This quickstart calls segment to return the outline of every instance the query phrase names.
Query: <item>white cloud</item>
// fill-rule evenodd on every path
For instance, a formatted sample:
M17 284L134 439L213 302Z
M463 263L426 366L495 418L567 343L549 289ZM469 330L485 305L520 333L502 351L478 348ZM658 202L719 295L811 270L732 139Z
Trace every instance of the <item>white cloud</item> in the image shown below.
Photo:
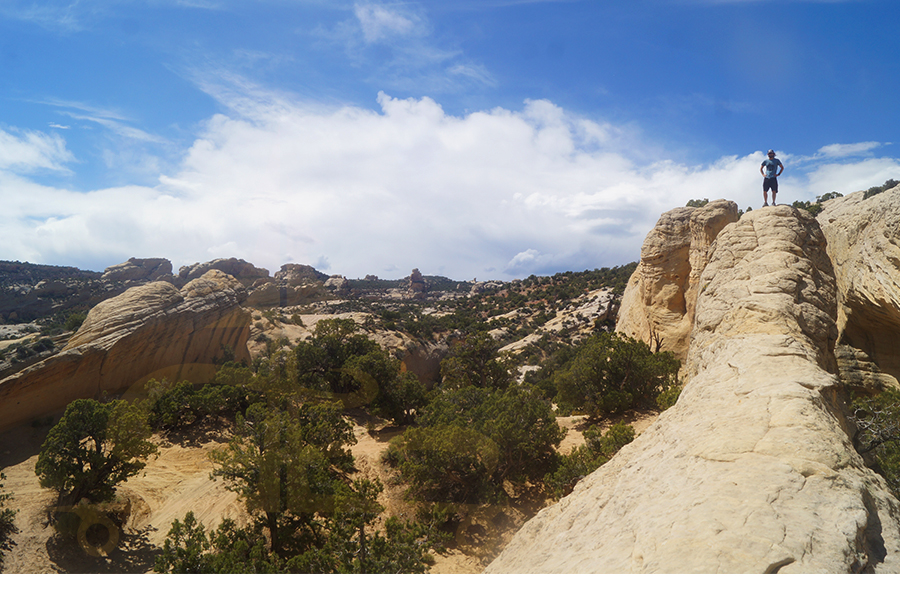
M373 43L388 40L398 36L403 37L421 33L423 26L422 19L408 11L402 11L397 7L392 7L376 4L359 4L354 7L354 13L362 30L363 36L367 43Z
M394 98L380 94L380 110L300 104L280 95L265 96L259 87L241 99L239 87L232 98L239 110L207 120L177 170L161 178L157 187L124 186L90 194L50 189L8 173L0 175L0 192L13 197L0 226L6 240L0 246L0 258L79 265L97 269L135 257L165 256L177 266L233 255L275 272L283 263L300 262L352 277L401 277L414 268L459 279L524 276L623 264L638 259L642 241L661 213L693 199L733 199L743 208L761 206L760 152L723 158L707 165L689 167L670 160L647 162L626 155L646 152L638 135L603 121L583 119L546 100L527 101L520 110L495 109L453 117L430 98ZM787 154L780 198L786 203L836 189L845 193L900 177L898 162L884 159L858 159L856 163L822 164L802 172L789 164L800 157Z
M878 142L859 142L861 143L843 144L831 144L820 148L815 157L826 158L841 158L853 155L868 154L873 150L884 144Z
M67 171L65 164L75 159L67 149L64 140L56 134L47 134L35 131L28 131L19 133L14 129L9 132L0 129L0 170L31 171L39 169L44 169L58 171Z

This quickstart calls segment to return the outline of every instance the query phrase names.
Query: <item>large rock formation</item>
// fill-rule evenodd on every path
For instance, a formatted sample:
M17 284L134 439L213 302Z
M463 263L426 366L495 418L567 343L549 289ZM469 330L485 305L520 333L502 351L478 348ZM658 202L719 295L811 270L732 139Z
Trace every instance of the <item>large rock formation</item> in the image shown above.
M96 398L105 392L112 395L140 388L149 378L165 378L173 381L188 380L198 383L211 380L215 370L213 361L224 356L223 348L232 349L237 359L249 360L246 344L249 333L250 314L239 306L246 293L244 287L232 277L215 270L187 283L180 291L168 282L155 282L132 288L117 297L104 301L93 308L79 330L60 353L0 382L0 430L62 409L71 401L80 398Z
M710 261L699 278L695 320L687 362L688 381L677 404L661 415L657 422L604 466L580 482L572 493L528 522L490 567L487 572L604 573L831 573L900 571L900 504L888 491L884 480L866 468L850 442L832 348L837 337L836 285L823 234L809 214L783 206L753 211L722 230L710 252Z
M838 289L838 340L835 352L843 379L850 387L861 391L876 392L889 387L900 387L900 339L896 338L900 330L900 206L900 186L867 199L860 192L826 202L824 210L817 218L828 240L828 252L835 266Z
M681 360L685 359L693 319L699 278L708 260L708 249L718 234L726 225L739 219L737 205L732 201L716 200L700 208L688 207L677 208L662 215L643 243L639 265L631 277L623 295L616 330L622 333L672 352Z

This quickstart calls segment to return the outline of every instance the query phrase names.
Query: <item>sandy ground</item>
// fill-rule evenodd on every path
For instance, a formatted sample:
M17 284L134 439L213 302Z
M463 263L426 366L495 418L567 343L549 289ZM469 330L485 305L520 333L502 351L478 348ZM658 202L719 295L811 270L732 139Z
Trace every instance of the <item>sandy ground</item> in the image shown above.
M158 455L149 461L144 471L119 487L119 496L129 516L119 534L119 542L107 557L93 556L66 538L56 535L47 518L55 499L54 493L40 487L34 472L38 451L49 427L25 426L0 434L0 465L6 476L4 491L14 493L12 508L17 509L16 524L19 531L12 536L12 549L4 554L3 573L149 573L172 521L191 511L208 527L216 527L222 518L229 517L243 524L247 517L236 495L225 488L223 482L208 479L213 464L207 458L208 451L224 446L228 433L212 438L186 436L179 441L155 440L160 446ZM478 509L460 527L455 536L460 548L436 556L436 562L430 573L479 573L529 517L542 507L533 505L526 513ZM403 499L404 488L395 484L390 469L379 460L392 439L403 432L399 428L378 425L368 414L359 413L351 416L358 442L352 447L359 476L379 479L386 486L379 501L386 508L384 516L414 517L414 509ZM567 451L583 442L584 416L557 419L569 430L560 450ZM656 419L656 412L624 417L640 433Z

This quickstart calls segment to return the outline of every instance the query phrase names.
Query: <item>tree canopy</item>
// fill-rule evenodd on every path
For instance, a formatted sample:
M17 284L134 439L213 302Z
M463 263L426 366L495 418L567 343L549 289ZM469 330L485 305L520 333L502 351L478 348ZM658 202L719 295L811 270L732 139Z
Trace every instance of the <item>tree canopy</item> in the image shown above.
M112 499L117 484L140 472L144 468L146 459L156 451L156 446L148 440L151 434L145 411L125 401L102 403L92 399L79 399L68 405L61 420L49 432L41 448L35 468L41 486L57 490L62 504L75 505L84 497L95 503Z

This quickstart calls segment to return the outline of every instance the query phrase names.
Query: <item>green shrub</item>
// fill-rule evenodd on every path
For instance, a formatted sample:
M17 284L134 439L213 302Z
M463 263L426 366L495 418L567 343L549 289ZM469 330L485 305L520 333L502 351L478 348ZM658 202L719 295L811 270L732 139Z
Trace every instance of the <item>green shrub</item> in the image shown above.
M243 387L225 384L208 384L198 387L185 380L169 388L167 383L150 380L146 386L149 396L149 422L154 429L176 429L189 426L206 417L231 416L247 407L248 403L248 391Z
M613 457L624 446L633 441L635 435L634 428L621 422L610 427L606 434L602 434L599 428L595 426L588 429L585 433L585 444L577 447L568 454L561 456L556 470L545 477L545 484L550 495L558 499L570 493L579 480L590 474Z
M681 385L673 385L657 396L656 403L660 410L665 410L675 405L681 393Z
M35 468L41 486L54 489L59 493L62 504L74 506L84 497L96 503L112 499L116 485L141 471L145 465L144 460L157 449L149 440L150 432L145 412L139 407L123 401L116 401L104 404L92 399L79 399L69 404L60 420L49 432L41 448Z
M646 343L614 333L598 333L585 340L571 364L555 376L557 391L556 401L561 412L582 411L594 419L610 413L617 413L633 407L654 403L657 396L674 384L680 364L670 352L653 353Z
M864 200L897 186L900 182L893 179L889 179L881 186L877 186L869 188L865 193L863 197Z
M709 203L709 199L691 199L686 203L686 207L690 207L699 208L704 206Z
M10 549L10 544L9 537L19 529L15 526L15 520L16 510L7 507L7 504L12 502L13 497L12 493L3 493L4 486L3 481L7 477L0 471L0 572L2 572L3 560L3 554Z
M545 474L555 467L557 456L555 448L562 440L565 431L558 426L549 403L529 390L518 388L500 391L468 387L456 390L441 391L423 411L418 424L392 443L387 456L410 485L411 494L425 500L439 502L474 503L506 496L505 483L519 485L529 482L541 482Z
M67 331L77 331L81 327L87 316L87 312L73 312L66 318L64 326Z
M890 388L873 396L859 395L853 398L851 405L857 430L853 438L854 445L859 454L869 455L874 459L876 471L883 475L895 496L900 495L900 390Z

